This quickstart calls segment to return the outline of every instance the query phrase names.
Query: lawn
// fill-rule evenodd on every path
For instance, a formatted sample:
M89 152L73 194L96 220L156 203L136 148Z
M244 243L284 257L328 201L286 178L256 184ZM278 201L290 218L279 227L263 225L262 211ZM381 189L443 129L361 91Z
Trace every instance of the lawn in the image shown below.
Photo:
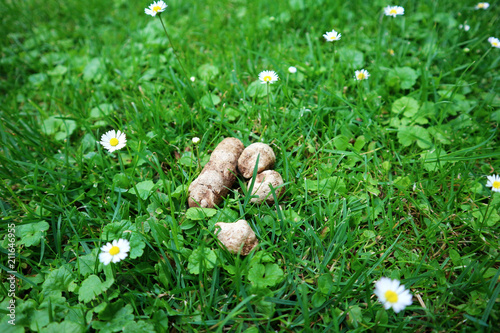
M1 253L0 332L356 332L500 332L500 184L492 176L500 174L500 88L500 4L481 5L469 0L410 1L252 0L167 1L165 11L147 15L148 1L5 0L0 3L0 176ZM226 197L214 208L188 207L188 187L198 176L223 138L238 138L245 147L258 142L270 145L276 156L275 168L285 183L271 190L272 203L254 203L245 178L238 174ZM258 244L248 255L231 253L218 238L217 222L233 223L243 218L255 233ZM382 282L401 283L412 298L411 304L392 304L403 299L402 287L380 292ZM272 70L280 79L275 82L260 82L259 73ZM404 13L384 14L388 5L404 6ZM112 130L124 132L125 137L104 135Z

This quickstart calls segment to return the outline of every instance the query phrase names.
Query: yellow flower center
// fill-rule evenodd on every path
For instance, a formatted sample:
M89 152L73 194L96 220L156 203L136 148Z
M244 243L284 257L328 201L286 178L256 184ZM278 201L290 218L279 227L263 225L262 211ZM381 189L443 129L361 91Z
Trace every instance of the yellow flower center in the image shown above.
M269 82L272 80L272 77L268 75L269 76L265 76L263 79L264 81Z
M391 9L390 12L391 15L396 15L397 14L397 10L395 9Z
M154 6L152 10L154 11L152 12L157 12L161 10L161 7L157 5L158 6Z
M109 250L109 254L113 256L118 254L119 252L120 254L120 250L118 246L114 246Z
M120 141L116 138L112 138L109 142L110 145L113 146L117 146L119 142Z
M385 298L391 303L396 303L398 300L398 294L393 291L390 290L385 293Z
M365 78L365 77L364 73L359 73L358 76L358 80L361 80Z
M485 6L485 4L483 3L479 3L478 6L478 8L484 8Z
M494 181L492 185L492 187L496 189L500 189L500 181Z
M496 47L500 45L499 44L498 42L492 42L492 45Z

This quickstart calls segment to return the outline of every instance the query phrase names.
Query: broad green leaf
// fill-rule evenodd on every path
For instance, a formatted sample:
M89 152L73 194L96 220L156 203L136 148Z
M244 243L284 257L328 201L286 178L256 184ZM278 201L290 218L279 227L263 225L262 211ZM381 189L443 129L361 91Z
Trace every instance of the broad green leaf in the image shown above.
M23 244L27 247L39 245L42 237L49 228L49 224L43 220L42 222L26 224L24 225L17 225L15 231L16 236L18 244Z
M375 319L375 324L377 324L379 330L376 331L378 332L386 332L386 330L385 326L388 322L388 311L385 310L385 309L381 309L377 311Z
M116 173L113 177L113 183L116 187L124 189L128 188L130 186L130 182L128 176L123 173Z
M123 329L123 333L155 333L157 332L153 324L141 320L137 322L133 321L129 322Z
M61 124L59 128L60 130L55 134L54 138L57 140L63 140L68 137L73 133L77 126L76 122L72 120L65 119L61 119Z
M348 312L347 323L350 328L357 328L361 325L359 323L363 321L362 312L361 308L357 305L351 306Z
M354 144L354 150L357 152L361 152L361 150L364 146L366 144L366 140L364 136L359 136L356 140Z
M311 301L312 305L315 307L319 307L324 304L327 299L322 293L317 292L312 296Z
M202 80L207 81L208 81L215 77L219 74L219 68L211 64L202 64L198 69L198 74Z
M47 74L43 73L36 73L38 74L33 74L28 77L28 81L33 85L38 86L44 83L48 78Z
M220 209L216 210L217 213L211 217L208 223L210 229L213 229L215 223L220 222L233 222L237 220L239 216L239 213L229 208L222 208L224 209Z
M263 251L258 251L260 252L255 253L253 257L250 262L250 266L253 266L260 263L271 263L275 261L275 259L272 255L268 253Z
M262 84L261 81L258 80L253 82L247 87L247 94L251 97L262 97L267 96L267 89L266 84Z
M96 251L91 251L93 252L86 255L78 257L77 265L76 269L83 277L87 277L89 274L94 273L97 261Z
M357 50L353 49L342 48L338 50L339 57L342 65L343 66L347 66L352 68L350 69L356 69L364 67L364 57L363 53Z
M143 253L146 245L142 236L137 232L133 232L131 236L130 237L130 247L131 249L129 255L130 258L133 259L140 257Z
M59 116L51 116L43 121L41 129L42 133L49 135L55 135L56 140L62 140L69 136L73 133L77 126L75 120L63 119Z
M320 292L326 295L330 294L334 291L334 287L335 285L333 280L333 276L330 274L322 274L318 279L318 288Z
M449 252L449 256L454 264L458 266L462 264L461 256L460 256L459 252L453 249L450 249Z
M289 3L292 10L301 11L303 11L306 7L306 0L289 0Z
M214 94L205 94L200 100L201 105L205 107L206 108L213 108L213 107L218 105L221 101L220 97Z
M95 275L91 275L83 281L79 289L79 293L78 300L81 302L87 303L103 293L114 283L114 280L112 279L103 282Z
M264 288L268 286L270 287L274 286L279 283L282 279L284 275L283 271L277 264L267 263L266 265L260 264L253 265L250 269L248 274L248 278L253 285L257 288Z
M97 118L101 118L106 116L110 114L114 109L113 105L108 103L103 103L91 109L89 117L94 119Z
M59 323L55 322L53 322L48 325L39 332L44 333L59 333L63 332L80 333L86 332L86 328L79 324L72 321L67 320L63 320L65 321Z
M370 230L364 230L363 233L363 237L365 237L367 239L371 240L375 238L376 237L376 233L374 231ZM379 215L377 214L376 213L375 211L375 214L376 215ZM378 206L377 208L379 208Z
M382 162L380 166L385 172L389 171L391 167L391 163L389 161L386 161Z
M5 314L0 322L0 332L5 333L25 333L25 329L19 322L19 315L16 315L16 319L12 319L7 316L7 314ZM4 307L1 308L4 309ZM11 321L11 323L8 322Z
M193 220L204 220L213 216L217 213L217 210L212 208L211 208L190 207L186 212L186 218Z
M474 224L477 230L481 227L481 224L484 228L484 226L491 227L497 224L500 220L500 216L496 210L494 209L490 209L486 212L486 208L482 208L484 209L477 209L471 214L475 217ZM487 214L486 219L485 217L485 213L487 212Z
M440 160L444 157L448 155L447 154L446 152L447 151L434 149L430 151L427 151L421 154L421 157L424 164L424 168L428 171L437 171L442 169L447 163L446 161Z
M395 101L392 105L392 112L396 113L397 114L404 113L405 116L410 118L414 116L418 112L419 108L419 102L414 99L410 97L402 97Z
M68 68L65 66L61 65L57 65L56 67L51 70L50 70L46 73L50 76L60 76L64 75L67 71Z
M131 187L128 191L128 193L129 193L139 196L141 199L146 200L152 192L153 189L155 185L152 180L147 180L136 184L135 188Z
M188 152L184 152L181 157L178 161L180 164L189 167L197 167L198 165L198 163L195 154L192 153L194 152L189 151Z
M229 121L233 121L241 117L241 115L245 112L241 110L233 107L228 107L223 111L225 116Z
M332 176L334 177L329 177L318 182L317 180L306 180L307 189L311 191L316 191L320 194L327 196L333 196L336 194L342 194L347 191L345 182L341 177Z
M98 80L102 74L101 74L104 70L105 69L101 59L99 58L93 58L85 67L83 71L83 78L85 81Z
M500 123L500 110L498 110L496 111L491 113L491 120L495 122Z
M352 146L349 142L350 141L349 138L344 135L338 135L333 139L333 143L336 149L341 150L346 150L353 147Z
M398 135L398 139L400 143L404 146L408 146L415 142L416 142L418 146L424 149L430 148L432 144L431 138L428 132L425 128L416 125L409 127L403 127L399 128Z
M139 81L149 81L157 76L157 69L155 68L148 68L139 79Z
M43 121L41 128L42 133L49 135L55 134L59 128L60 126L61 121L55 116L51 116Z
M405 176L407 177L397 177L394 181L394 185L402 189L404 189L411 185L411 181L409 177Z
M217 257L216 256L215 252L207 248L199 247L193 251L188 260L188 269L191 274L200 274L200 268L205 271L210 270L215 267Z
M298 213L291 209L287 209L282 211L284 216L286 220L296 222L303 220L303 219Z
M488 279L492 277L497 274L498 268L494 268L492 267L490 268L489 268L485 271L482 274L483 278Z
M415 85L418 75L416 71L409 67L398 67L389 70L386 77L386 81L387 85L396 89L409 89Z
M132 306L128 303L124 308L121 302L117 302L117 306L113 307L113 309L110 309L109 304L104 312L112 311L114 313L110 318L108 314L106 317L109 317L109 319L104 319L107 321L92 321L92 328L99 331L99 333L107 333L118 332L122 331L125 326L134 319L133 310ZM117 307L119 308L115 313L114 311Z
M66 291L70 283L74 280L72 272L68 266L64 265L59 268L54 270L49 273L42 285L42 290L46 293L53 291Z
M131 232L136 230L136 228L130 221L126 220L121 220L123 221L109 223L104 226L101 233L101 239L108 241L116 240L121 238L125 238L123 234L129 235Z
M171 197L175 198L179 198L184 194L187 192L188 186L185 184L181 184L171 193Z
M447 144L448 145L452 143L451 138L451 130L445 129L447 128L442 128L437 126L433 126L428 128L428 132L438 141L443 144Z

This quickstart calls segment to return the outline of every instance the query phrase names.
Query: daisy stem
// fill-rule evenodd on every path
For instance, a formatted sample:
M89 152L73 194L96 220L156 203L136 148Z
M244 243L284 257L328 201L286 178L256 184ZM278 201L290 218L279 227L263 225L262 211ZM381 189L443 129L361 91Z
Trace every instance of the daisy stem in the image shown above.
M383 18L383 14L381 12L379 19L379 30L377 36L377 44L378 46L376 50L376 56L375 63L379 63L379 60L381 56L382 42L384 29L385 27Z
M198 145L195 145L195 149L197 162L198 166L198 170L201 170L201 163L199 154Z
M330 77L333 78L334 78L335 62L335 42L333 42L332 45L332 57L331 55L332 60L331 71L329 71L330 73Z
M270 122L272 118L270 106L269 85L271 84L267 83L266 82L267 96L268 110L269 120Z
M360 79L358 82L357 80L358 96L358 103L360 107L363 103L363 91L362 82Z
M126 175L123 162L122 157L120 153L121 152L117 152L120 165L121 172L125 175Z
M116 282L116 270L113 263L112 265L111 263L111 269L113 278Z
M493 200L494 191L493 193L492 191L491 197L486 208L486 210L482 221L479 230L479 234L481 234L482 230L483 227L485 223L488 216L488 211L490 207L490 205Z
M184 67L181 61L169 35L163 21L161 17L161 15L158 15L159 18L164 31L166 35L174 54L178 62L179 63L185 77L187 83L197 103L199 102L197 96L197 95L190 82L190 80Z

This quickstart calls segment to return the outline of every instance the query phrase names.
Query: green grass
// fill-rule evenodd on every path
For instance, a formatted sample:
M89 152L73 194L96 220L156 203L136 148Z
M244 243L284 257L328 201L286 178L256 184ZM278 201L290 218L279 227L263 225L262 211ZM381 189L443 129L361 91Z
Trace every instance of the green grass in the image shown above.
M485 187L486 176L500 173L498 124L500 120L499 78L500 50L491 47L486 38L498 34L500 11L493 2L488 10L474 10L475 2L450 0L391 3L383 1L268 1L214 0L198 2L170 1L162 18L188 76L197 78L193 83L185 77L158 19L143 14L148 2L116 1L6 1L0 4L2 15L0 45L0 213L2 217L0 312L2 332L118 332L237 332L306 331L323 332L368 331L497 332L500 318L500 195ZM198 148L202 164L223 137L237 137L246 145L260 141L270 144L278 157L275 169L282 174L287 189L278 206L252 205L246 192L236 185L218 209L203 217L187 211L187 188L200 172L190 139L201 137ZM214 235L216 221L232 222L246 218L259 238L259 247L247 257L234 256L222 248ZM384 308L373 294L374 282L382 277L398 279L413 293L413 304L398 314ZM16 327L7 322L8 291L8 224L16 223ZM98 261L99 247L117 238L128 238L133 246L128 259L105 267ZM127 147L110 155L97 141L104 132L118 128L127 134ZM276 70L281 80L271 86L270 115L264 87L255 83L261 70ZM403 5L406 15L395 18L382 16L384 5ZM342 33L342 40L327 44L321 35L334 29ZM354 81L354 71L363 67L372 74L363 82ZM465 22L472 27L467 33L457 28ZM288 74L289 65L298 67L297 74Z

